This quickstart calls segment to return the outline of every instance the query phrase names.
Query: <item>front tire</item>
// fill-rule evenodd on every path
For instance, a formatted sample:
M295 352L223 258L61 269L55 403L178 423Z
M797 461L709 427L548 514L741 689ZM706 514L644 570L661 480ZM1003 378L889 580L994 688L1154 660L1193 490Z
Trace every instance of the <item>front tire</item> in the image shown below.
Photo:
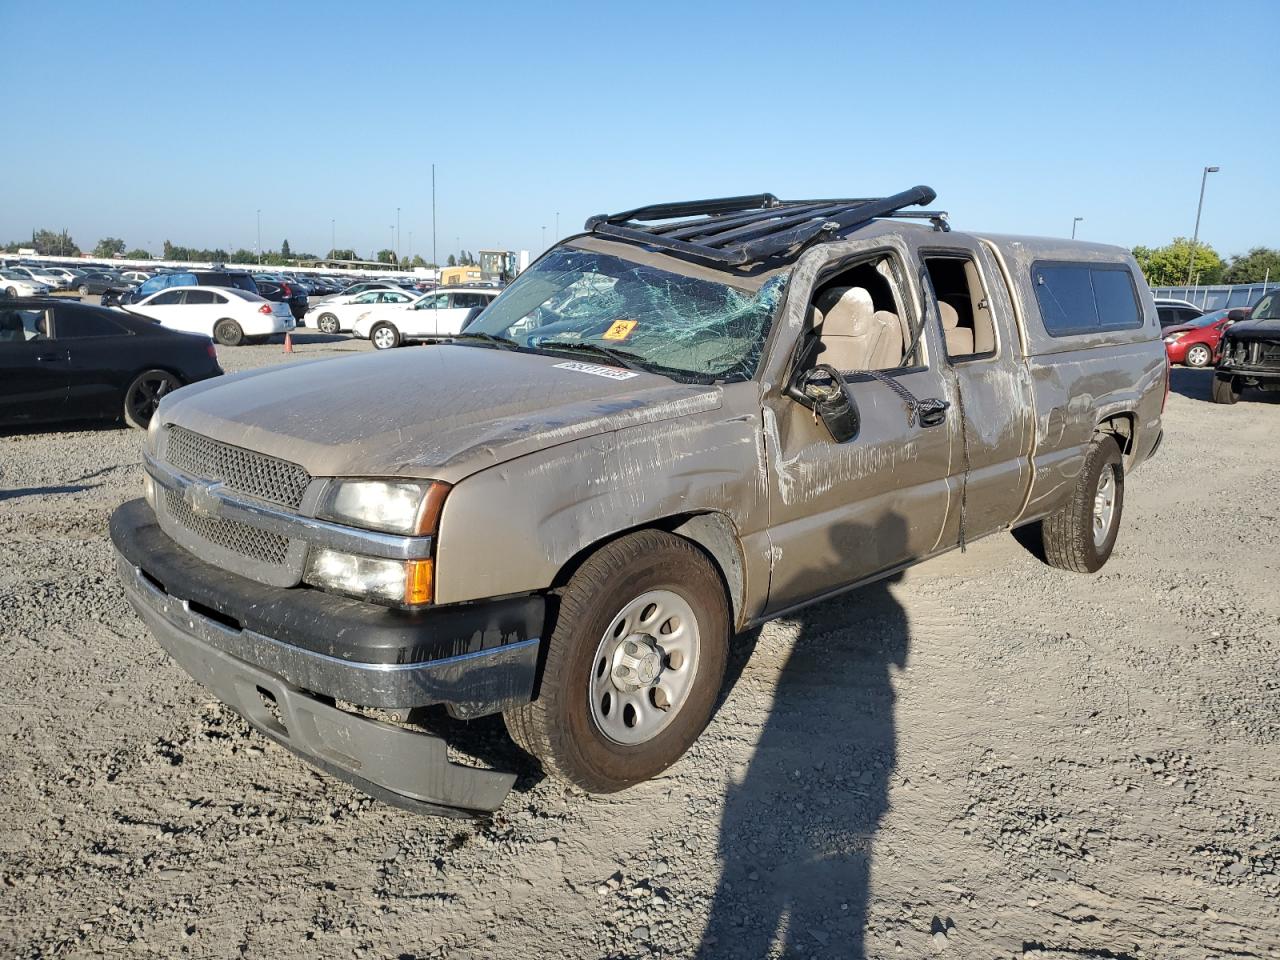
M1051 566L1080 573L1093 573L1100 569L1110 557L1118 535L1123 507L1124 475L1121 451L1113 436L1096 434L1085 454L1084 463L1069 502L1058 511L1041 521L1041 532L1046 562Z
M1213 402L1221 404L1235 404L1239 399L1241 392L1238 379L1234 377L1215 376L1212 388L1211 397Z
M340 332L340 323L337 317L330 313L324 313L319 316L317 320L317 329L322 333L330 335L336 334Z
M123 417L126 423L133 428L143 430L147 428L160 400L170 392L177 389L182 385L180 380L170 372L159 369L151 369L139 374L131 383L124 394Z
M231 319L222 319L215 324L213 330L214 339L220 344L226 346L238 346L245 342L245 336L243 330L237 322Z
M503 713L506 725L516 743L539 760L547 772L593 793L612 793L656 776L680 758L701 733L712 714L725 673L730 629L730 613L723 582L709 559L691 542L664 531L646 530L625 536L599 549L575 572L561 593L554 627L547 639L540 693L535 701Z
M1208 366L1212 359L1212 354L1208 346L1203 344L1194 344L1187 351L1185 358L1185 362L1189 367L1198 368L1202 368Z
M375 349L382 350L390 349L400 346L402 340L399 330L389 322L379 322L370 330L370 339Z
M78 289L78 294L83 297L85 296L89 296L91 292L90 289L87 285L81 285Z
M16 298L18 295L17 291L15 287L10 286L6 288L6 293L9 298Z

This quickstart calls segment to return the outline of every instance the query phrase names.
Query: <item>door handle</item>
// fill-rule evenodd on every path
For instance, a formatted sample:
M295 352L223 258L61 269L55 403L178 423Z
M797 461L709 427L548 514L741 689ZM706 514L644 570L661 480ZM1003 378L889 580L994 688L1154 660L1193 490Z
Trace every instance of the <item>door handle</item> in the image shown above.
M38 354L35 359L39 362L59 362L64 361L68 356L64 353L60 354L56 353L54 354Z
M941 424L946 418L951 402L935 399L922 400L919 421L922 427L932 427Z

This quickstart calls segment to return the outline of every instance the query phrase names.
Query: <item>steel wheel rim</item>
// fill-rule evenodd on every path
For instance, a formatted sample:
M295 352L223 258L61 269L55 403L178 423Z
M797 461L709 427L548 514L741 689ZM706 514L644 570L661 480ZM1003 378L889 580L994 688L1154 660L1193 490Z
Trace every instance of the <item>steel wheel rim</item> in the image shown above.
M383 327L374 332L374 345L381 349L387 349L394 346L394 337L390 329Z
M1188 354L1188 362L1195 366L1202 366L1207 364L1208 360L1208 348L1201 345L1193 345Z
M1109 535L1115 513L1117 486L1115 478L1115 468L1109 464L1100 477L1095 495L1093 517L1093 536L1095 547L1101 548Z
M171 379L165 376L158 375L146 379L135 385L130 397L130 411L139 422L148 422L163 398L171 390L173 385Z
M652 590L632 599L613 617L596 650L588 683L592 718L598 730L612 742L630 746L648 742L665 730L691 697L700 657L700 635L697 620L689 603L671 590Z

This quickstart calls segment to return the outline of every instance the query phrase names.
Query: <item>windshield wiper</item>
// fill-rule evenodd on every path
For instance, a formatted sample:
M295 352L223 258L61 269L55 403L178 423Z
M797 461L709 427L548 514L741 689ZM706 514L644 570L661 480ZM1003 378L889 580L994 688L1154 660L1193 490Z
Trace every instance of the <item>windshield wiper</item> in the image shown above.
M591 353L612 361L616 365L635 371L652 372L635 355L609 348L593 342L582 340L575 341L545 341L537 343L537 349L551 352L558 351Z
M457 334L438 337L434 339L450 341L472 339L491 344L506 349L519 349L519 344L512 339L482 332L463 332Z

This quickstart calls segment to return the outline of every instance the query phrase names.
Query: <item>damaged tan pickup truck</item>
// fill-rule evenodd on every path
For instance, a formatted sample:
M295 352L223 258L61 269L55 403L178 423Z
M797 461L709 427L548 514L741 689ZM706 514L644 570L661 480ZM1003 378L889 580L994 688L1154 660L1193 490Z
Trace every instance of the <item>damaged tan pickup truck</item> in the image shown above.
M659 205L596 218L540 258L460 333L410 348L243 373L183 388L163 401L147 435L145 497L121 506L110 522L125 591L145 622L177 662L267 736L381 799L433 814L490 811L501 805L515 774L451 762L434 719L502 713L513 739L552 773L594 792L614 791L654 776L681 756L710 719L734 633L1000 530L1035 524L1049 564L1082 573L1097 570L1110 556L1120 526L1125 477L1158 448L1168 377L1154 304L1132 257L1119 248L1065 241L951 232L945 214L907 209L932 202L934 191L922 186L884 199L781 202L770 195Z

